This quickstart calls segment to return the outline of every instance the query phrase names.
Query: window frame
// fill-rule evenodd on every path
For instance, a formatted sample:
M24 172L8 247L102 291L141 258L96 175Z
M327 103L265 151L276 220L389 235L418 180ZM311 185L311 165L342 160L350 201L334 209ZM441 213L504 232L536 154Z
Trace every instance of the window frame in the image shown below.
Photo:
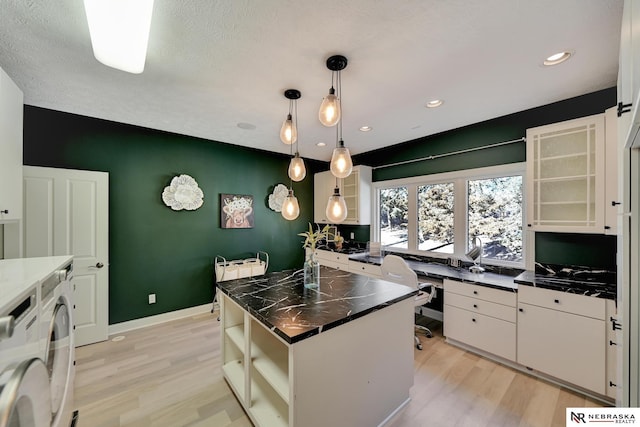
M373 219L370 230L370 241L380 241L380 203L379 190L386 188L407 187L408 195L408 249L388 248L387 252L394 252L419 255L445 259L451 257L466 260L465 254L469 238L467 229L468 207L468 181L518 175L522 177L522 260L518 262L482 258L482 264L519 268L525 268L533 251L528 238L526 224L526 162L521 162L502 165L449 172L406 178L372 182L372 215ZM454 252L450 254L419 250L417 234L418 228L418 217L417 200L418 186L439 184L453 182L454 186Z

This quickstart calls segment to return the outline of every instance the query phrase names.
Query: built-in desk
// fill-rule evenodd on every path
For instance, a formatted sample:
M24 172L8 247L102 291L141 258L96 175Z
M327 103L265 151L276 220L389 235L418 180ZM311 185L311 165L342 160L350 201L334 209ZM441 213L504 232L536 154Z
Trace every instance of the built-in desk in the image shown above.
M382 425L409 400L409 390L413 383L413 298L417 291L406 286L321 266L320 289L312 290L303 288L301 273L292 276L292 271L272 273L259 278L233 280L220 283L222 361L224 377L256 426L322 427L331 426L356 426L368 427Z

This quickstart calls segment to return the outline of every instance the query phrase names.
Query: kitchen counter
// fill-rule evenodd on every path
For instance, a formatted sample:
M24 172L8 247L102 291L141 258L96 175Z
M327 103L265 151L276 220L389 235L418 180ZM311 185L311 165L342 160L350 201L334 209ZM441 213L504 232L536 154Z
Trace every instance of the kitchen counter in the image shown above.
M315 290L303 288L302 272L287 271L272 273L259 277L220 282L221 346L222 371L225 379L256 427L315 427L338 426L363 427L380 426L409 401L413 377L414 295L418 292L409 287L327 267L321 267L320 288Z
M72 259L72 256L54 256L50 257L44 257L24 258L0 260L0 307L5 307L13 304L26 295L39 282L45 279L53 272L61 268Z
M265 325L289 343L294 343L366 315L371 312L405 299L411 298L418 292L406 286L396 284L322 266L320 290L304 289L302 271L294 275L292 270L272 273L257 278L226 281L217 283L218 288Z
M576 294L600 298L615 300L617 295L616 283L610 279L600 278L585 278L581 279L574 277L565 277L549 274L542 274L531 271L525 271L514 279L517 285L531 286L563 292Z
M497 289L515 292L517 291L517 284L514 283L514 276L507 274L499 274L491 272L485 272L480 274L468 272L467 267L454 268L438 262L428 262L422 261L420 257L414 256L405 256L403 257L411 269L417 273L420 281L431 278L440 280L447 279L476 284ZM375 257L371 256L367 253L361 253L348 256L350 260L377 265L381 265L383 257ZM517 271L519 274L522 270Z

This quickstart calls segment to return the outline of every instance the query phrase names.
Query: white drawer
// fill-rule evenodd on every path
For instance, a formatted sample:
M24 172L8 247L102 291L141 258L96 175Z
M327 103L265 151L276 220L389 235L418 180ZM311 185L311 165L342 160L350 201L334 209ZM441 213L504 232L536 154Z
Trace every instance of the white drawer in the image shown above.
M348 256L349 255L330 251L316 250L316 258L324 265L329 265L322 262L324 260L342 264L347 265L349 260L348 261ZM344 266L343 269L347 269Z
M576 314L602 320L606 319L606 312L605 307L606 299L574 294L535 287L524 285L518 287L518 301L520 302L569 313Z
M350 273L352 272L369 276L379 278L382 276L381 271L381 267L378 265L365 263L349 260L348 265Z
M517 293L510 290L502 290L476 285L468 283L445 279L444 282L444 287L445 291L461 295L483 300L505 305L516 307L517 303Z
M504 320L510 322L515 323L517 318L517 312L515 307L496 303L445 291L444 304L450 305L476 313L485 315Z
M516 324L480 314L475 313L445 304L443 316L444 335L449 338L496 355L515 362L516 354Z

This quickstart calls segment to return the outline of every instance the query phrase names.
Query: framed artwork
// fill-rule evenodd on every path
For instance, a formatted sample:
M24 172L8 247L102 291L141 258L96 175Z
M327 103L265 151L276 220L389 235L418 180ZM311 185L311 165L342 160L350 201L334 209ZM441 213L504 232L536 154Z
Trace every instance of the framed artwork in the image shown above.
M253 196L249 195L225 194L221 194L221 204L220 202L221 210L220 214L221 224L221 228L253 228L254 224L253 205Z

